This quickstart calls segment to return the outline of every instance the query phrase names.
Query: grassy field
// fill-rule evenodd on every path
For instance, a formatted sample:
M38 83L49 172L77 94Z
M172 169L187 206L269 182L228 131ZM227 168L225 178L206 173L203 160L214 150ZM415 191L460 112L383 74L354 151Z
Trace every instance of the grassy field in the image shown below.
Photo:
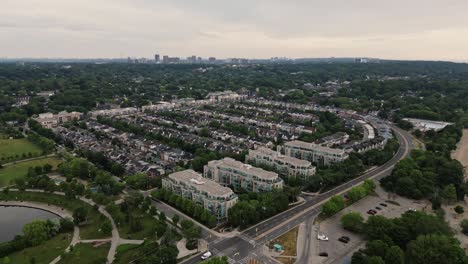
M0 187L5 186L12 183L14 179L24 177L26 176L29 167L42 166L48 163L53 166L54 171L62 161L56 158L52 157L35 160L23 162L19 162L19 163L6 166L0 170Z
M95 239L109 237L109 236L104 234L99 230L101 225L107 218L92 207L88 204L80 200L76 199L71 199L60 195L47 193L29 192L23 192L11 191L7 194L0 192L0 200L32 201L48 204L52 204L66 209L72 212L79 207L85 207L89 212L88 216L88 220L86 225L80 226L80 237L83 239Z
M140 245L125 244L123 245L118 246L117 250L116 259L113 263L120 264L125 264L129 263L136 258L134 257L136 256L141 255L138 249L138 248L142 246Z
M281 254L287 256L296 256L297 252L296 251L297 247L296 245L297 243L298 227L294 228L288 232L270 242L269 247L269 248L273 248L273 245L276 244L283 246L284 250L285 251Z
M141 239L148 238L153 236L155 235L151 232L155 229L152 228L157 224L157 220L155 219L151 216L145 213L141 212L137 210L133 210L132 215L140 218L143 228L141 231L137 232L131 232L129 224L126 224L119 226L119 233L122 238L137 239Z
M24 138L22 139L6 139L0 138L0 162L5 163L10 161L8 158L11 158L11 161L18 160L28 158L28 153L30 153L34 156L38 156L41 155L42 151L39 147ZM24 153L27 157L22 157Z
M31 260L34 257L37 264L44 264L49 263L58 256L62 254L71 242L72 233L61 233L41 245L25 249L14 253L8 256L11 262L9 263L22 264L28 264L32 263Z
M110 248L110 243L95 248L92 244L85 244L81 243L76 245L72 251L64 256L59 263L62 264L78 263L81 264L105 264L107 260L107 255Z

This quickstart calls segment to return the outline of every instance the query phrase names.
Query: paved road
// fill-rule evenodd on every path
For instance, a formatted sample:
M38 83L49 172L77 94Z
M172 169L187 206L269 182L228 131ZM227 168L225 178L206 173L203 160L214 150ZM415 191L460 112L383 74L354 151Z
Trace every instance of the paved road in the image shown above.
M309 199L304 203L291 209L274 216L258 224L243 231L239 236L225 239L219 238L209 244L209 249L217 255L225 255L229 257L230 263L246 263L247 258L254 253L261 253L259 249L267 242L279 236L308 219L316 217L321 212L320 205L333 196L344 193L351 188L359 184L366 179L373 179L377 180L389 175L397 162L402 159L408 156L413 147L410 134L394 126L391 126L397 138L400 143L400 147L393 158L383 165L367 172L356 178L327 192L321 194ZM182 263L196 263L200 262L200 254Z

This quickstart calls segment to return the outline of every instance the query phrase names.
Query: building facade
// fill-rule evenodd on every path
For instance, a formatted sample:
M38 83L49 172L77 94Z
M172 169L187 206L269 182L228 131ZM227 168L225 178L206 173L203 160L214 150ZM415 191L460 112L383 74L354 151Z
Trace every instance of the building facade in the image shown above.
M238 161L231 158L225 158L220 160L215 160L208 162L208 164L204 166L204 177L215 181L224 186L231 186L235 190L243 189L252 192L266 192L271 191L274 189L282 189L283 185L283 180L279 177L277 173L264 170Z
M323 165L329 165L337 162L341 162L348 158L348 154L342 149L336 149L328 147L317 145L319 144L310 143L296 140L294 141L286 142L283 146L284 153L288 156L310 161L316 164Z
M250 150L246 158L246 162L250 164L257 166L270 168L279 174L281 177L290 179L291 178L298 178L304 181L316 173L316 168L312 165L310 161L298 159L294 157L286 156L278 152L264 147L262 147L255 150Z
M235 205L238 199L237 195L229 188L221 186L221 185L209 179L203 178L202 175L192 170L185 170L170 174L168 177L162 179L162 186L175 194L199 204L209 211L218 218L218 220L226 219L228 215L228 209Z
M75 120L77 120L81 119L82 115L82 113L78 112L70 112L62 111L57 114L49 113L42 113L36 118L32 118L35 120L40 123L42 127L47 128L52 128L56 127L61 124Z

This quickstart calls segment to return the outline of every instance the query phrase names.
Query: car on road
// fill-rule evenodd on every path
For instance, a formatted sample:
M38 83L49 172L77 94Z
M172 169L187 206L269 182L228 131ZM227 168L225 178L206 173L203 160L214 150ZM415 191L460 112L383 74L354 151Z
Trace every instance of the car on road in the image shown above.
M371 209L367 211L367 214L372 215L378 214L377 213L377 211Z
M329 240L328 237L323 234L318 233L317 235L317 239L321 241L328 241Z
M347 243L351 240L350 239L348 236L342 236L338 239L340 242Z
M209 251L205 252L201 257L202 260L205 260L211 257L212 255L213 254Z
M389 206L388 205L384 203L380 203L381 206L385 207Z

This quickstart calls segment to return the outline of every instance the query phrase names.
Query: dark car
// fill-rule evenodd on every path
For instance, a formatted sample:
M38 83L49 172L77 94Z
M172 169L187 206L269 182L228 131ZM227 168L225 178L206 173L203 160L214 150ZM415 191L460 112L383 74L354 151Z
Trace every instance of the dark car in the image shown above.
M340 242L347 243L351 240L350 239L348 236L343 236L338 239Z
M377 212L374 210L369 210L368 209L367 214L371 215L375 215Z
M389 206L388 205L384 203L380 203L381 206L385 207Z
M328 257L328 253L326 252L321 252L320 254L319 252L319 256L324 257Z
M378 207L374 207L378 210L382 210L382 208L377 206Z

